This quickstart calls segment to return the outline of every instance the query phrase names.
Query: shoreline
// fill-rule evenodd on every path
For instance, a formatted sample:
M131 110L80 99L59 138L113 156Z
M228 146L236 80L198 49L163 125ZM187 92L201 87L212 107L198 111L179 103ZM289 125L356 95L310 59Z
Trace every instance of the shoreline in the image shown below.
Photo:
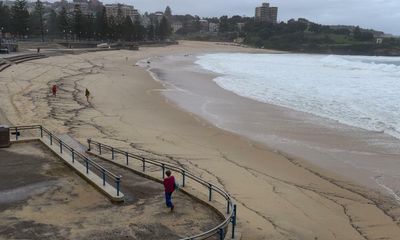
M162 94L174 102L183 110L195 114L219 128L267 145L274 151L278 151L299 158L323 168L370 188L379 190L384 194L392 195L398 202L400 198L396 193L399 189L390 187L397 186L399 180L395 178L391 179L390 185L385 185L385 181L377 181L385 178L385 172L396 166L396 160L400 155L397 150L400 145L399 140L389 135L344 124L332 119L325 118L308 113L244 97L219 86L214 80L221 75L202 68L195 63L197 56L186 56L176 55L152 60L152 66L146 66L153 77L168 89ZM374 169L365 166L375 164L381 159L386 158L388 169L383 168L378 176L374 175ZM272 124L280 130L263 129L259 126L249 127L254 122L262 122L266 125ZM323 157L323 154L331 152L341 154L342 158L348 159L347 163L339 161L333 157ZM311 137L304 137L309 132L322 131L325 136ZM391 148L381 148L369 142L386 142ZM300 125L308 131L293 131L296 124ZM278 124L283 126L277 127L275 121L271 121L270 117L265 115L273 115L272 117L280 120ZM226 110L232 103L238 106L239 110ZM173 74L177 70L169 71L173 65L180 69L179 74ZM258 114L246 113L246 109L256 110ZM335 144L339 141L350 143L354 146L348 146L344 144ZM196 88L207 88L207 91L197 91ZM184 80L188 75L196 80ZM242 114L251 116L243 120ZM267 138L270 133L274 134L274 138ZM286 135L286 129L291 129L290 133ZM355 163L360 164L360 167L354 167ZM229 103L224 103L224 99L228 99ZM368 139L368 141L361 140L357 138ZM367 147L359 146L366 143ZM307 125L301 122L310 122ZM382 156L386 154L393 157ZM205 105L210 110L205 110ZM310 149L306 153L304 149ZM362 157L366 158L363 163ZM229 122L236 122L230 125ZM369 157L365 155L374 155Z
M142 59L175 54L191 54L226 51L231 52L249 50L226 46L220 46L208 43L184 42L178 46L172 46L160 49L144 48L138 52L120 51L101 52L39 60L15 66L0 74L0 85L5 86L0 95L5 102L2 107L12 123L17 124L38 122L62 134L68 134L83 142L90 137L152 157L175 162L199 174L206 179L223 185L237 201L239 212L238 216L243 239L262 239L266 238L285 239L366 239L377 239L382 237L395 240L400 232L396 219L400 214L399 208L389 199L379 195L369 196L369 189L362 188L339 179L334 181L325 170L304 163L299 159L291 159L271 150L263 145L240 136L217 128L192 114L181 110L159 92L169 92L152 78L145 69L135 66L136 62ZM60 96L53 98L48 96L48 88L55 80L60 86ZM90 105L85 103L83 91L87 87L95 94ZM351 190L345 188L340 185L356 188ZM125 56L129 56L129 61L125 61Z

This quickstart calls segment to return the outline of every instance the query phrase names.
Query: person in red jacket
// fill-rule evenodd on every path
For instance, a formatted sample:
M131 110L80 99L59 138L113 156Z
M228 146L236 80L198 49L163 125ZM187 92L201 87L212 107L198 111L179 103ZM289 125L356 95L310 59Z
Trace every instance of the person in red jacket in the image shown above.
M172 212L174 208L174 206L172 202L172 194L175 190L175 180L174 176L171 175L171 171L169 170L168 170L165 172L167 176L164 180L163 182L165 191L165 198L167 207L171 209Z
M54 84L52 87L52 92L53 96L56 96L57 90L57 86Z

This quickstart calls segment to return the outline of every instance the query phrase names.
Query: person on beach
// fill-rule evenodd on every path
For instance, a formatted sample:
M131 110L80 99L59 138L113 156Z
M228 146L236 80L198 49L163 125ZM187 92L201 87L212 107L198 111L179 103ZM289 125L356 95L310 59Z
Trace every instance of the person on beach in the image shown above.
M56 96L57 90L57 86L54 84L52 87L52 92L53 96Z
M86 99L87 97L87 102L89 102L90 93L88 89L86 87L85 93Z
M175 180L174 176L171 175L171 171L169 170L168 170L165 172L167 176L168 177L164 178L163 185L164 183L165 194L166 206L171 209L172 212L174 210L174 206L172 202L172 194L175 190Z

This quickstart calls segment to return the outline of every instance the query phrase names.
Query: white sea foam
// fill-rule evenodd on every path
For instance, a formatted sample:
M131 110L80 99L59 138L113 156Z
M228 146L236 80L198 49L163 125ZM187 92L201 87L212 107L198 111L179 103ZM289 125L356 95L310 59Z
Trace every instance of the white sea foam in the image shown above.
M374 131L386 132L400 139L400 57L335 56L331 55L285 54L209 54L198 57L196 63L208 70L221 74L222 76L214 79L218 85L239 95L260 101L278 105L336 120L342 123Z

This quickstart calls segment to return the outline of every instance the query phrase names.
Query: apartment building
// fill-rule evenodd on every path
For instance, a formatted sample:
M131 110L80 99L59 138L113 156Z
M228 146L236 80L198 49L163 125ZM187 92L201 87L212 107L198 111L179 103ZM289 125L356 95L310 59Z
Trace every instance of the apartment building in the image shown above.
M255 17L256 21L263 22L267 22L275 24L277 23L278 9L277 7L271 7L269 3L263 3L262 6L258 7L256 7L255 12Z

